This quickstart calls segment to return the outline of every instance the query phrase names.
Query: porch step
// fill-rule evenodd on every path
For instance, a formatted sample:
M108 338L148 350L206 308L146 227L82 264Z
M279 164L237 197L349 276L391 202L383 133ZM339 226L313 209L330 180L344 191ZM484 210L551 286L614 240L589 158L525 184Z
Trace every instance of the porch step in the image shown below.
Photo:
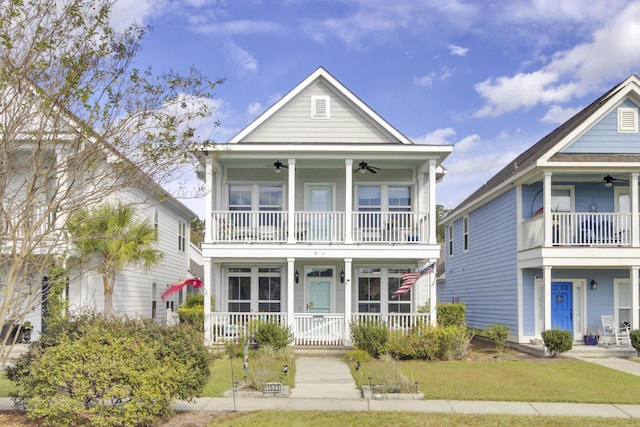
M587 345L575 344L570 351L563 353L563 355L574 357L620 357L625 358L634 357L637 355L637 351L631 346L603 345Z

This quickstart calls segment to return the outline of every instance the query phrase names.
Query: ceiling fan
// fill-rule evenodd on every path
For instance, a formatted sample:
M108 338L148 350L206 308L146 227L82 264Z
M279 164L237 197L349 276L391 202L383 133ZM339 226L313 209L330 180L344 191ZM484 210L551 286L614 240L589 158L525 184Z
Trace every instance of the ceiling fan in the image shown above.
M603 178L602 182L604 183L605 187L611 187L613 186L615 182L627 182L628 184L628 180L621 179L613 177L608 174Z
M274 172L276 173L280 173L282 170L282 168L287 169L288 167L289 166L285 165L278 160L277 161L273 163L274 169L275 167Z
M363 174L367 172L368 171L374 174L378 172L377 171L381 170L380 168L373 166L369 166L366 162L362 161L363 162L360 162L358 166L359 166L355 171L354 169L354 173L359 172Z

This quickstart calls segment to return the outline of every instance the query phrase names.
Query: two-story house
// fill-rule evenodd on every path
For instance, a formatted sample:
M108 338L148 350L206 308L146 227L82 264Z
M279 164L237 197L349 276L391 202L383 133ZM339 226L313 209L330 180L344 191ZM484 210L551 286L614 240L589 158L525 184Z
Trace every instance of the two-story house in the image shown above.
M639 281L640 259L640 221L638 183L640 171L640 136L638 122L638 109L640 105L640 79L634 74L609 91L516 158L467 198L445 218L446 230L445 250L446 278L437 288L440 301L457 301L465 303L469 327L484 329L487 325L499 323L510 326L512 341L526 343L539 338L542 331L555 328L571 331L575 341L581 341L586 331L599 329L603 335L602 316L613 316L617 327L625 325L640 329L640 302Z
M297 345L343 345L349 342L349 323L360 318L410 327L416 319L427 319L433 314L436 297L434 275L423 277L409 293L393 297L401 282L400 275L438 260L440 247L436 240L436 184L444 174L441 164L451 151L452 146L415 144L381 117L321 66L225 144L201 148L198 154L206 187L206 234L202 249L206 293L214 296L215 306L209 308L210 298L205 298L205 341L214 342L240 333L251 318L275 319L292 328Z

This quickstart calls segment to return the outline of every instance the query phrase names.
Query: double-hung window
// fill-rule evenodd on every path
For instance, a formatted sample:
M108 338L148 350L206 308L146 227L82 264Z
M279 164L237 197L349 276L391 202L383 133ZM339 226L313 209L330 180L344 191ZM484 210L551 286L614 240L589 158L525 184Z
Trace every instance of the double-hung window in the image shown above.
M407 185L399 185L395 186L387 185L361 185L357 187L357 196L358 226L362 229L401 229L405 230L409 228L410 224L408 212L412 210L411 186Z
M362 268L358 270L358 312L363 313L379 313L381 309L381 269L371 268Z
M284 196L284 189L282 184L271 184L267 185L255 184L229 184L229 210L232 212L230 220L231 224L236 230L245 231L262 226L271 226L280 227L282 224L282 216ZM250 212L258 212L256 215Z
M230 312L247 312L251 311L251 268L229 268L228 287L228 308Z
M258 312L281 312L281 268L259 268L258 281Z
M283 269L279 267L244 267L230 267L228 270L228 311L233 312L281 312L282 304L282 273Z
M186 251L186 240L187 226L186 222L185 222L181 220L179 221L178 222L178 249L181 253Z

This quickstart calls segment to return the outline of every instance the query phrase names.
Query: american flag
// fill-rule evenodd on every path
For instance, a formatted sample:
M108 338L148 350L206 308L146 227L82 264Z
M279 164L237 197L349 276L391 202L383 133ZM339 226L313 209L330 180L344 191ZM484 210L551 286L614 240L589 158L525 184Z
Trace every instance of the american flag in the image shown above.
M426 274L430 274L434 272L435 264L436 263L432 263L417 271L413 273L409 272L401 274L402 283L400 287L393 294L393 296L402 295L406 294L413 286L419 278Z
M370 284L370 298L373 299L380 293L380 279L373 279Z

